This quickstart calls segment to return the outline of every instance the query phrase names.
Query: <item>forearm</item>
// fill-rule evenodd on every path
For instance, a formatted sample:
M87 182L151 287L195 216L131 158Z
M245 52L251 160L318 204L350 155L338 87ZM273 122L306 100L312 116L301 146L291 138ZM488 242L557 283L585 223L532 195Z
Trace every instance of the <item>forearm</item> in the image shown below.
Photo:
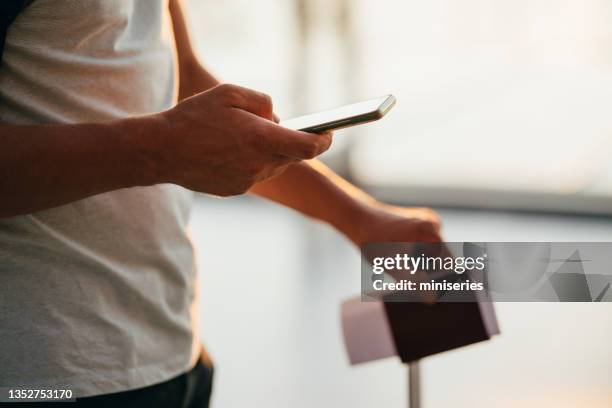
M0 209L0 217L14 216L42 210L108 191L135 186L157 183L154 165L146 152L145 138L152 137L153 129L145 126L148 120L127 119L119 121L98 124L16 125L0 124Z
M373 209L381 205L378 201L343 179L316 159L311 161L299 163L291 166L282 174L276 177L255 185L250 191L255 194L294 209L306 215L328 223L341 232L354 242L360 242L361 226L359 221Z

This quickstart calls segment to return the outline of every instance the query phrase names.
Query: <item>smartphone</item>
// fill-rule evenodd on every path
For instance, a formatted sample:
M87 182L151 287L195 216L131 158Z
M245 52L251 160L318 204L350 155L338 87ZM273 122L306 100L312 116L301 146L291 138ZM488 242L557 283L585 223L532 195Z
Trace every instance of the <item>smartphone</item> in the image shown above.
M372 99L348 105L333 109L310 114L286 120L280 122L280 125L295 130L313 133L318 133L340 129L378 120L382 118L395 104L396 100L393 95L387 95L382 97Z

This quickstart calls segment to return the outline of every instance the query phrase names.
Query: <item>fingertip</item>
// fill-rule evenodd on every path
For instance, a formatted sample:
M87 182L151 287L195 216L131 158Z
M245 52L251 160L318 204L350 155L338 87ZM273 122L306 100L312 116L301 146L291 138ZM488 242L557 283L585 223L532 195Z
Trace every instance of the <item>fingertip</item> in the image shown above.
M324 151L329 149L332 143L333 139L333 133L331 132L325 132L321 134L320 133L320 138L322 146L324 147Z

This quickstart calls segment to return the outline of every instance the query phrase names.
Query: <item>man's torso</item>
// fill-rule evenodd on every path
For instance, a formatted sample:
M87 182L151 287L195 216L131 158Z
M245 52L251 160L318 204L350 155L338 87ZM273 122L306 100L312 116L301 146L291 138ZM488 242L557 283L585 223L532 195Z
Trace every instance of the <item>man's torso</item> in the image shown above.
M197 351L197 340L192 329L195 275L191 245L185 232L192 193L177 186L167 184L111 192L24 216L0 219L0 337L2 341L0 386L65 384L73 387L79 396L94 395L150 385L184 372L193 365ZM3 59L0 69L0 121L21 124L94 122L159 111L170 108L176 101L176 74L173 37L165 0L36 0L18 16L8 31Z

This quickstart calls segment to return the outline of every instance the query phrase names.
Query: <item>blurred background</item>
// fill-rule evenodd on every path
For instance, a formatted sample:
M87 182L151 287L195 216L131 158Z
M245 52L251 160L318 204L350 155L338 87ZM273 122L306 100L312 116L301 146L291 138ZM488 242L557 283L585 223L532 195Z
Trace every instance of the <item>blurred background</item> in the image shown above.
M612 3L606 0L377 0L224 0L189 0L189 17L200 57L221 79L270 93L281 119L393 92L399 103L384 121L339 132L324 160L341 174L382 199L404 205L435 206L443 216L445 239L452 241L611 241L612 231ZM339 323L339 302L359 293L359 253L332 230L275 205L247 197L221 200L200 196L193 212L192 233L199 255L202 335L218 365L214 406L310 407L314 406L405 407L406 374L399 362L388 360L351 368L344 353ZM496 305L502 335L489 342L426 359L422 365L424 407L612 407L612 304L505 304Z

